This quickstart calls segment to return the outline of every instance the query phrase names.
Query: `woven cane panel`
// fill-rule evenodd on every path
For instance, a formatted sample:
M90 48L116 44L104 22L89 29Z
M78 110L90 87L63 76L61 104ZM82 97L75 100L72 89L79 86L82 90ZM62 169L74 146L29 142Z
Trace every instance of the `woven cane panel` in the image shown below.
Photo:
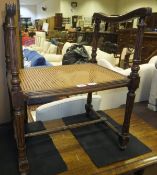
M121 75L117 73L94 64L82 64L78 65L79 64L75 65L58 66L52 67L37 68L21 69L20 71L21 87L24 93L25 92L30 92L41 91L62 89L64 90L68 88L71 88L76 87L81 84L96 83L96 84L114 82L123 81L127 79L126 77Z

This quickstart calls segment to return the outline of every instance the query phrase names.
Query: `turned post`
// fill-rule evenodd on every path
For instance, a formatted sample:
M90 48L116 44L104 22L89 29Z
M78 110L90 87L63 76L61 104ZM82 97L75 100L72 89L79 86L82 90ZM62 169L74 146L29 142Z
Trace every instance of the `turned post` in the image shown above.
M7 75L11 68L10 69L11 64L9 52L9 45L8 38L9 40L8 35L8 27L7 29L8 21L8 16L6 13L5 22L3 24L4 38L5 51L5 55L6 69L6 75Z
M140 68L139 66L140 62L141 54L141 50L143 38L144 29L145 25L145 18L143 17L141 17L139 21L138 28L138 29L135 46L135 51L134 55L133 64L131 68L131 72L129 77L130 81L128 87L127 100L126 99L125 115L124 120L122 128L122 134L119 138L120 146L121 149L125 149L129 140L129 130L131 115L132 113L135 96L135 92L136 90L139 86L140 78L138 72Z
M13 113L13 119L14 129L17 145L18 152L19 170L21 174L23 173L27 173L28 171L28 162L26 156L25 138L24 135L25 133L24 128L24 118L23 105L23 101L24 101L20 86L19 73L18 60L17 56L16 39L16 30L14 18L16 13L16 5L14 4L9 4L11 3L7 4L6 4L7 24L7 31L8 39L9 51L9 55L11 66L11 83L7 83L11 85L11 97Z
M96 59L97 53L96 55L97 49L99 35L100 25L101 20L97 18L95 19L93 19L94 25L94 30L92 44L92 51L91 58L92 56L91 62L93 63L97 63Z

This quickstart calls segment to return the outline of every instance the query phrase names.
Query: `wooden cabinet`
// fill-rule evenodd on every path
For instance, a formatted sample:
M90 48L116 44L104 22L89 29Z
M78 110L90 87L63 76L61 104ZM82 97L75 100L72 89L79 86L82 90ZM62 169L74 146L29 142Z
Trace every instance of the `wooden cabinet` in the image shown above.
M63 29L62 28L62 13L57 13L55 14L54 23L54 29L59 30Z
M157 55L157 32L145 32L143 38L142 50L141 55L141 64L147 63L149 61L152 56ZM130 29L128 30L122 30L118 32L118 49L120 54L122 50L125 47L133 48L135 41L136 29Z
M152 14L152 15L146 18L146 22L147 28L149 31L155 31L156 28L157 30L157 12L153 13Z
M142 63L147 63L150 59L152 57L155 55L157 55L157 32L146 32L144 33L143 44L141 56L142 60L141 59Z
M72 16L72 27L75 28L76 28L77 20L78 20L78 16L76 15L74 16Z

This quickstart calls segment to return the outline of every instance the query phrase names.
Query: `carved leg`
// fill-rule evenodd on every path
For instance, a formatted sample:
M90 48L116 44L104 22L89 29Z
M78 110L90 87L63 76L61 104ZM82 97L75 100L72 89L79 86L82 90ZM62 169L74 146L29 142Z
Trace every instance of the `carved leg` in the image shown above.
M120 148L124 150L126 148L127 144L129 141L129 133L130 121L133 108L134 101L135 97L135 92L130 90L127 95L127 99L126 103L125 112L124 120L122 128L122 133L120 137L119 135L119 140Z
M20 108L16 108L14 111L14 115L15 117L14 122L14 126L16 137L17 147L18 151L18 155L19 169L20 173L23 174L23 173L27 174L29 169L28 161L26 155L25 136L24 138L24 116L22 110Z
M24 101L24 120L26 125L28 122L27 107L27 103L28 102Z
M90 92L89 94L88 92L87 100L87 104L85 106L87 116L88 114L89 116L90 110L93 106L92 105L92 92Z

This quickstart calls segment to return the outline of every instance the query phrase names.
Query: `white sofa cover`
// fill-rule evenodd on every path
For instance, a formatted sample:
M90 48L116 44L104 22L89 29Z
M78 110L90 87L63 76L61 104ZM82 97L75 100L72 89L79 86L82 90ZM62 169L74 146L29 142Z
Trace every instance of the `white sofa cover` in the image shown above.
M140 65L139 75L140 77L140 82L139 87L136 91L136 95L135 102L146 101L148 101L149 97L152 79L154 70L155 70L155 63L157 60L157 56L155 59L153 58L148 62L150 63ZM126 103L126 98L128 90L127 86L126 87L120 88L108 90L97 92L97 94L101 96L102 100L101 99L100 109L103 110L115 108L119 107L121 105ZM118 67L116 67L110 64L110 63L103 59L98 61L98 65L108 68L119 73L127 76L131 73L131 69L130 68L125 70Z
M66 52L66 50L74 44L76 43L72 43L66 42L63 47L62 50L62 54L60 55L54 54L50 54L45 56L46 60L50 62L54 65L62 65L62 61L63 57ZM96 57L97 61L101 59L105 59L113 65L117 64L116 63L116 59L115 59L113 54L109 54L100 50L99 48L97 51L97 55ZM84 46L87 51L88 54L91 60L92 48L91 46Z
M154 70L152 80L150 92L149 98L149 102L148 107L150 110L157 111L157 64L156 59L157 61L157 56L155 56L149 61L151 62L155 61L156 64L155 65L156 69Z
M69 98L67 98L49 103L40 106L35 110L37 111L32 111L31 113L34 120L35 121L39 121L37 120L43 121L52 120L61 118L74 115L85 113L85 105L87 101L87 95L82 95L78 96L74 96ZM93 107L95 110L99 110L99 109L101 98L99 95L93 95L93 99L92 101Z

